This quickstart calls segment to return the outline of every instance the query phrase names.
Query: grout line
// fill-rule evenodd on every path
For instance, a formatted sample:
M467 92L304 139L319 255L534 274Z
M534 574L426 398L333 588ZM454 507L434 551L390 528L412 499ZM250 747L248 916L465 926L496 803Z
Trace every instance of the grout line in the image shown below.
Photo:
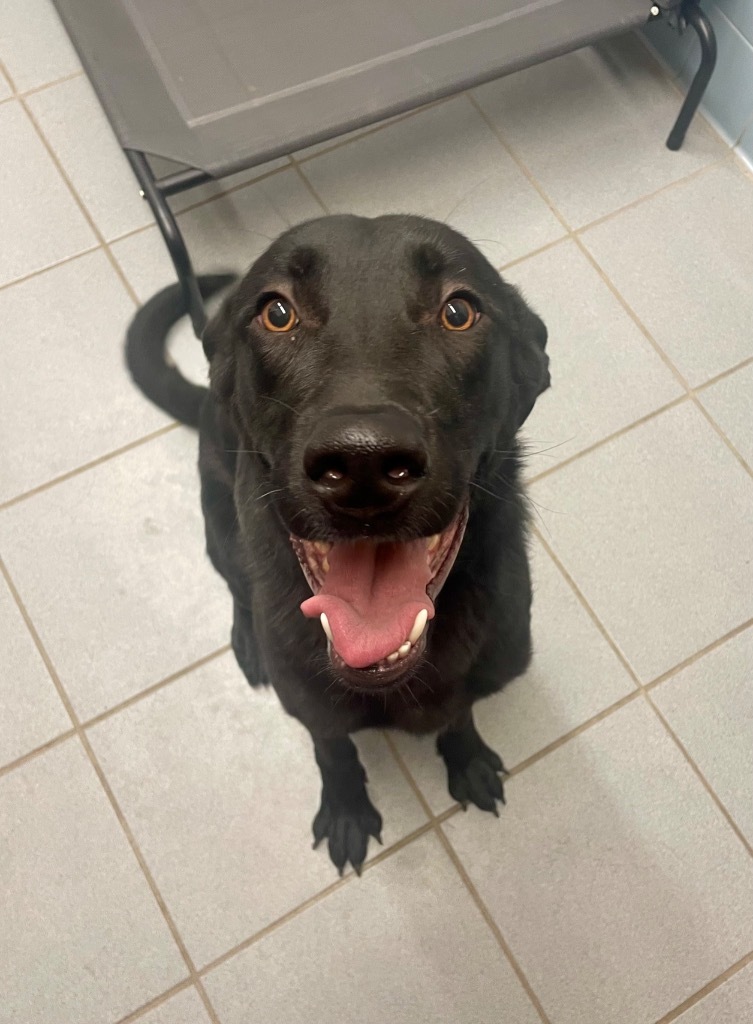
M293 168L309 193L323 210L328 216L331 212L306 175L302 167L298 162L291 158Z
M457 815L463 810L461 805L456 803L436 816L435 823L436 825L440 825Z
M76 735L75 729L71 728L39 746L0 767L0 778L25 764Z
M520 762L508 772L508 778L512 779L536 764L555 751L602 721L638 699L641 694L641 689L635 689L600 711L582 723L551 742Z
M29 280L42 275L49 271L97 251L101 248L97 243L90 246L70 255L56 260L44 266L28 272L20 276L4 282L0 283L0 292L17 285L22 284Z
M195 985L213 1024L220 1024L199 977L192 959L140 848L89 741L88 736L77 722L77 730L80 741L96 773L146 881L159 908L175 943L188 969L191 979Z
M4 61L0 57L0 73L2 73L6 79L13 95L11 98L13 98L17 95L17 91L14 79L9 72L7 66Z
M680 178L667 183L629 202L624 205L585 224L572 230L573 235L580 235L609 221L639 206L646 201L651 200L677 187L682 186L705 174L729 161L729 153L725 152L718 157L713 158L710 162L685 174Z
M632 680L636 687L642 690L643 684L630 663L599 618L575 581L549 543L543 536L538 528L533 526L532 531L556 566L587 613L591 620L610 647Z
M435 832L474 902L505 956L543 1024L549 1024L549 1019L540 1001L509 946L500 929L477 890L460 859L441 827L437 824Z
M398 749L391 734L386 730L382 730L382 734L394 758L427 817L433 823L436 819L434 813L420 788L409 769Z
M358 877L352 868L341 877L280 917L199 969L198 974L203 977L233 957L244 951L274 932L291 920L351 882ZM364 874L434 829L434 822L428 821L371 858L363 864L362 873Z
M526 479L526 487L534 484L599 449L668 411L688 401L690 396L686 394L681 394L665 404L597 441L583 449Z
M641 197L601 218L577 229L572 228L546 191L511 144L484 111L472 93L467 92L468 99L535 190L567 231L567 235L576 245L644 336L659 357L727 445L749 474L753 477L753 472L732 442L697 399L694 390L674 362L657 341L581 239L581 233L642 203L667 190L681 185L732 159L731 151L726 148L722 156L649 194ZM533 478L538 479L562 466L564 462ZM659 64L655 61L657 72L662 78L667 78ZM631 424L629 429L638 424Z
M46 136L36 117L25 100L21 97L19 101L62 179L119 279L134 303L138 307L140 302L135 291L119 263L111 251L109 244L67 173L55 149Z
M720 812L727 822L750 856L753 857L753 847L735 821L732 815L706 778L694 759L673 729L667 719L655 703L653 696L643 689L643 696L658 718L671 738L690 766Z
M714 419L710 412L706 409L694 391L691 395L691 399L696 407L713 428L749 475L753 478L753 470L746 460L725 432Z
M660 675L644 686L644 690L651 691L666 681L679 673L705 656L753 626L753 618L751 618L726 633Z
M79 68L78 70L67 74L51 81L30 88L21 92L15 92L14 95L20 99L24 99L73 80L80 78L84 76L83 68Z
M145 1014L163 1005L172 997L193 986L193 982L188 978L172 987L115 1022L115 1024L131 1024L136 1021L141 1020Z
M74 733L79 733L79 726L77 717L67 693L63 687L61 682L21 597L2 558L0 556L0 573L4 578L19 611L35 645L44 663L48 673L71 721Z
M57 485L63 483L113 459L159 438L181 427L179 422L173 421L147 435L130 442L123 446L83 464L4 502L0 503L0 512L4 511Z
M753 470L698 398L697 391L705 389L753 363L753 357L749 357L730 369L724 371L696 388L688 386L685 394L681 395L577 452L549 467L526 478L526 487L530 486L566 467L659 416L664 413L687 401L692 402L709 422L748 473L753 474Z
M349 883L353 874L349 872L323 889L244 940L199 969L199 974L203 977L228 961L251 947L327 897ZM363 871L368 867L365 863Z
M746 358L737 364L719 373L701 384L696 385L694 389L696 393L702 392L729 377L753 364L753 355Z
M214 183L220 186L220 190L216 194L207 196L194 202L173 210L175 217L179 220L186 214L200 208L232 195L260 182L287 171L293 168L292 159L288 164L260 173L234 185L226 188L221 187L221 182L226 179L213 179L198 186L193 190L188 190L184 193L176 193L183 196L191 191L196 191ZM150 222L128 230L107 240L107 245L112 246L123 241L154 230L158 230L156 222L152 220ZM141 300L137 298L137 303L141 306Z
M179 951L203 1001L212 1024L220 1024L213 1008L210 1003L192 960L140 849L97 758L64 686L61 681L20 595L2 559L0 559L0 570L10 590L14 600L71 720L73 727L117 819Z
M84 75L83 69L69 73L56 79L41 84L19 92L15 88L11 81L4 64L0 63L0 69L11 85L11 95L0 100L0 104L8 103L14 100L24 99L78 78Z
M202 657L153 684L106 710L81 723L83 729L88 729L129 708L190 673L217 659L232 649L231 644L227 644Z
M498 272L502 273L542 254L556 247L567 243L570 238L570 234L566 233L556 239L541 246L522 256L513 259L497 267Z
M639 329L659 357L683 388L688 395L692 391L687 380L664 350L658 343L638 315L606 273L582 240L579 235L573 235L573 239L580 250L630 318Z
M232 186L223 189L221 185L223 178L212 179L195 188L197 189L213 184L220 186L217 194L208 196L174 211L176 218L225 197L230 196L250 186L292 169L292 159L287 156L288 163L265 171L261 170L265 165L260 165L256 168L248 168L251 177ZM120 236L115 240L119 240L158 226L154 222ZM189 194L191 190L187 190L183 193L176 193L176 195ZM254 174L257 169L258 173Z
M540 184L514 148L508 141L503 134L486 113L472 92L466 92L465 96L514 163L548 207L552 213L566 231L568 236L572 235L573 229L562 213L558 209L548 194Z
M537 529L532 529L594 623L631 676L639 690L628 696L632 699L641 693L660 720L666 731L679 749L721 813L749 854L753 857L753 848L716 792L657 706L653 698L632 668L570 574ZM696 653L670 672L678 671L703 655L705 649ZM717 646L731 634L726 636L707 646ZM584 724L583 731L597 720L597 717ZM732 633L741 632L749 623L736 628ZM660 676L654 682L654 686L664 677ZM614 705L603 717L615 710ZM626 698L620 703L629 703ZM512 770L511 776L516 772Z
M567 235L577 246L602 279L617 300L642 333L657 354L697 406L694 390L672 360L645 325L597 261L580 237L582 233L639 205L668 190L684 184L733 159L733 152L726 146L723 154L682 177L638 198L606 215L576 229L572 227L512 145L508 142L503 133L486 114L473 94L467 92L468 99L535 190L567 231ZM710 416L704 408L704 413L733 453L749 473L753 473L732 442ZM658 76L666 80L666 76L658 61L654 60ZM704 121L709 132L717 139L719 135ZM551 472L561 467L563 462L545 472ZM631 424L629 429L638 424ZM533 479L538 479L543 473Z
M720 975L707 984L657 1021L656 1024L671 1024L689 1009L695 1005L741 971L753 961L753 952L750 952L739 960Z
M362 129L355 129L359 133L351 138L344 138L337 136L327 142L319 144L322 148L306 156L300 156L294 153L289 156L294 164L303 165L323 155L344 147L364 137L375 134L393 125L404 121L418 114L448 102L463 93L457 93L437 99L413 109L377 122Z

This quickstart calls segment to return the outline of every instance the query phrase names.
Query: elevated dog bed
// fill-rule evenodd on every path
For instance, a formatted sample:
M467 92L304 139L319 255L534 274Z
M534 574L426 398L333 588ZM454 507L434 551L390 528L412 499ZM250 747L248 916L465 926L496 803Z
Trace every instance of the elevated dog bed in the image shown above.
M681 26L691 23L701 38L704 59L667 145L678 149L713 68L715 51L711 27L695 2L652 4L641 0L315 0L53 0L61 16L168 245L197 335L206 323L202 297L181 232L166 200L170 195L225 176L646 23L650 17L668 16ZM180 170L158 179L149 160L157 155L182 165Z

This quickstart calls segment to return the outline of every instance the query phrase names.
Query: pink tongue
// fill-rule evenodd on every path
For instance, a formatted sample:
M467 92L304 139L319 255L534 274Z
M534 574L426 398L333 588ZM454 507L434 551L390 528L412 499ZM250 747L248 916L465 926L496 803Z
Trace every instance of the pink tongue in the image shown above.
M301 604L304 615L311 618L326 614L332 634L334 648L346 664L354 668L364 668L386 658L406 641L419 611L426 609L430 619L434 614L434 607L425 590L431 579L428 563L425 538L405 543L374 543L334 544L328 555L330 566L321 591Z

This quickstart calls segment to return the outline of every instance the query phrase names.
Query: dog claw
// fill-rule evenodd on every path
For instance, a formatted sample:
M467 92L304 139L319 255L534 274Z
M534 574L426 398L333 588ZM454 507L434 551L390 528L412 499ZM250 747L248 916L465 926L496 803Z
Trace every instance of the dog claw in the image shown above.
M471 756L459 763L454 758L445 756L448 775L448 787L451 795L466 812L470 803L499 817L498 803L505 804L503 778L506 773L501 760L496 753L484 745L479 745Z
M322 804L314 820L313 829L315 840L315 849L326 836L330 857L341 878L349 863L359 876L367 854L369 837L373 837L381 844L382 821L381 816L371 803L364 789L358 799L346 805L339 805L330 799L325 790L322 797Z

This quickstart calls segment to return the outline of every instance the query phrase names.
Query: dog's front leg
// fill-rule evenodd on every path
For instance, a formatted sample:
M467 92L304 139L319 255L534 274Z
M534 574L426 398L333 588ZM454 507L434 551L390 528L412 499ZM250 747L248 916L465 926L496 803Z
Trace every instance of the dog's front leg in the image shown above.
M320 808L313 822L314 849L326 836L331 859L341 875L347 863L351 863L359 875L366 856L369 836L373 836L381 845L382 818L369 799L366 788L367 777L354 743L347 735L336 739L314 738L315 754L321 773L323 786Z
M471 708L468 708L437 737L437 748L446 765L450 795L466 809L470 801L480 808L498 815L497 801L505 802L502 777L506 773L501 758L486 745L476 729Z

